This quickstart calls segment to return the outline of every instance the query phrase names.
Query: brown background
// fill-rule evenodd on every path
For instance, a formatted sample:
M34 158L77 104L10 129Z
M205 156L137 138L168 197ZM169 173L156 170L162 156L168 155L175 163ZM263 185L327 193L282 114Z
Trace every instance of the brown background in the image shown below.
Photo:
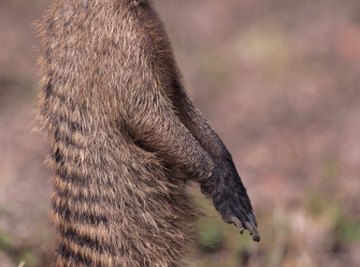
M210 216L198 222L198 244L194 249L196 253L189 266L224 267L247 266L360 266L360 84L360 2L355 0L336 1L332 0L273 0L265 1L243 0L155 0L156 4L169 32L179 64L183 72L188 92L230 149L252 199L259 223L262 240L260 244L252 243L248 235L241 236L235 228L224 224L195 188L194 196ZM53 235L47 217L51 184L49 173L42 163L47 152L39 134L32 132L33 106L37 88L35 61L37 43L34 22L39 19L49 1L0 0L0 267L18 266L22 261L28 266L46 266Z

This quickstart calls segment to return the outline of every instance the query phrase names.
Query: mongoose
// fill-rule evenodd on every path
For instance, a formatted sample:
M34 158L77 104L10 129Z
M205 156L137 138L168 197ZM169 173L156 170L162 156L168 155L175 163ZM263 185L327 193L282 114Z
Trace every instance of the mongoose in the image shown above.
M41 79L41 89L38 105L41 124L48 134L52 145L50 160L54 171L54 191L52 202L51 218L57 230L58 242L55 266L130 266L178 266L182 262L191 233L196 213L185 187L185 181L197 181L203 193L212 200L215 207L227 223L232 223L241 229L248 229L255 241L259 240L256 222L248 196L234 165L230 154L220 139L191 101L185 92L170 44L161 22L150 0L55 0L39 25L41 44L39 63Z

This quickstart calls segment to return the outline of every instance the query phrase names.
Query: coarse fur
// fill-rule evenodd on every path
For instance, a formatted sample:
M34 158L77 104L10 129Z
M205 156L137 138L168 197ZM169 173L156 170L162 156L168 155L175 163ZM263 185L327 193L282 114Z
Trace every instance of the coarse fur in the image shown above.
M259 239L250 201L227 149L185 93L168 38L157 15L149 1L139 0L55 0L39 26L41 42L39 65L42 89L39 96L38 108L41 125L49 135L52 146L50 159L54 174L54 188L51 217L58 233L56 266L105 266L139 267L144 266L177 266L182 263L196 214L185 187L186 180L199 181L203 193L213 200L214 205L226 222L248 229L255 240Z

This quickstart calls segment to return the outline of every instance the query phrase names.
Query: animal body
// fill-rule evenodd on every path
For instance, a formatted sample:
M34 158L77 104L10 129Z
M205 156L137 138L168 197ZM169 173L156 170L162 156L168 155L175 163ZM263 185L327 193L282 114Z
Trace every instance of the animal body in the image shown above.
M42 126L49 135L52 147L50 160L54 173L54 191L52 199L51 218L57 230L58 242L56 253L56 266L99 266L103 267L118 266L130 267L151 266L177 266L182 263L187 244L191 236L192 224L196 217L192 202L186 191L185 182L191 180L199 183L204 194L210 198L226 222L249 230L255 240L259 240L255 219L249 199L227 149L185 93L168 38L158 17L149 1L123 0L55 0L39 26L41 42L39 65L42 89L39 98L38 107Z

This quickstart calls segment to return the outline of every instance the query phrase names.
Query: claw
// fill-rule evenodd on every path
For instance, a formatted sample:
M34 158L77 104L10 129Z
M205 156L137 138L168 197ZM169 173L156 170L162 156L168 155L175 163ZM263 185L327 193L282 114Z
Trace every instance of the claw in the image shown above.
M257 233L256 235L252 235L253 239L253 241L258 242L260 242L260 237Z
M248 222L243 223L245 224L245 228L250 232L250 234L255 242L259 242L260 241L260 237L257 231L257 230L256 226Z
M240 229L240 234L244 234L242 233L246 230L248 230L254 241L258 242L260 241L260 237L257 231L257 230L256 226L252 223L246 222L242 223L237 217L233 216L230 219L231 223L233 224Z
M240 220L236 217L235 216L231 216L231 222L237 227L241 229L244 229L243 225Z

